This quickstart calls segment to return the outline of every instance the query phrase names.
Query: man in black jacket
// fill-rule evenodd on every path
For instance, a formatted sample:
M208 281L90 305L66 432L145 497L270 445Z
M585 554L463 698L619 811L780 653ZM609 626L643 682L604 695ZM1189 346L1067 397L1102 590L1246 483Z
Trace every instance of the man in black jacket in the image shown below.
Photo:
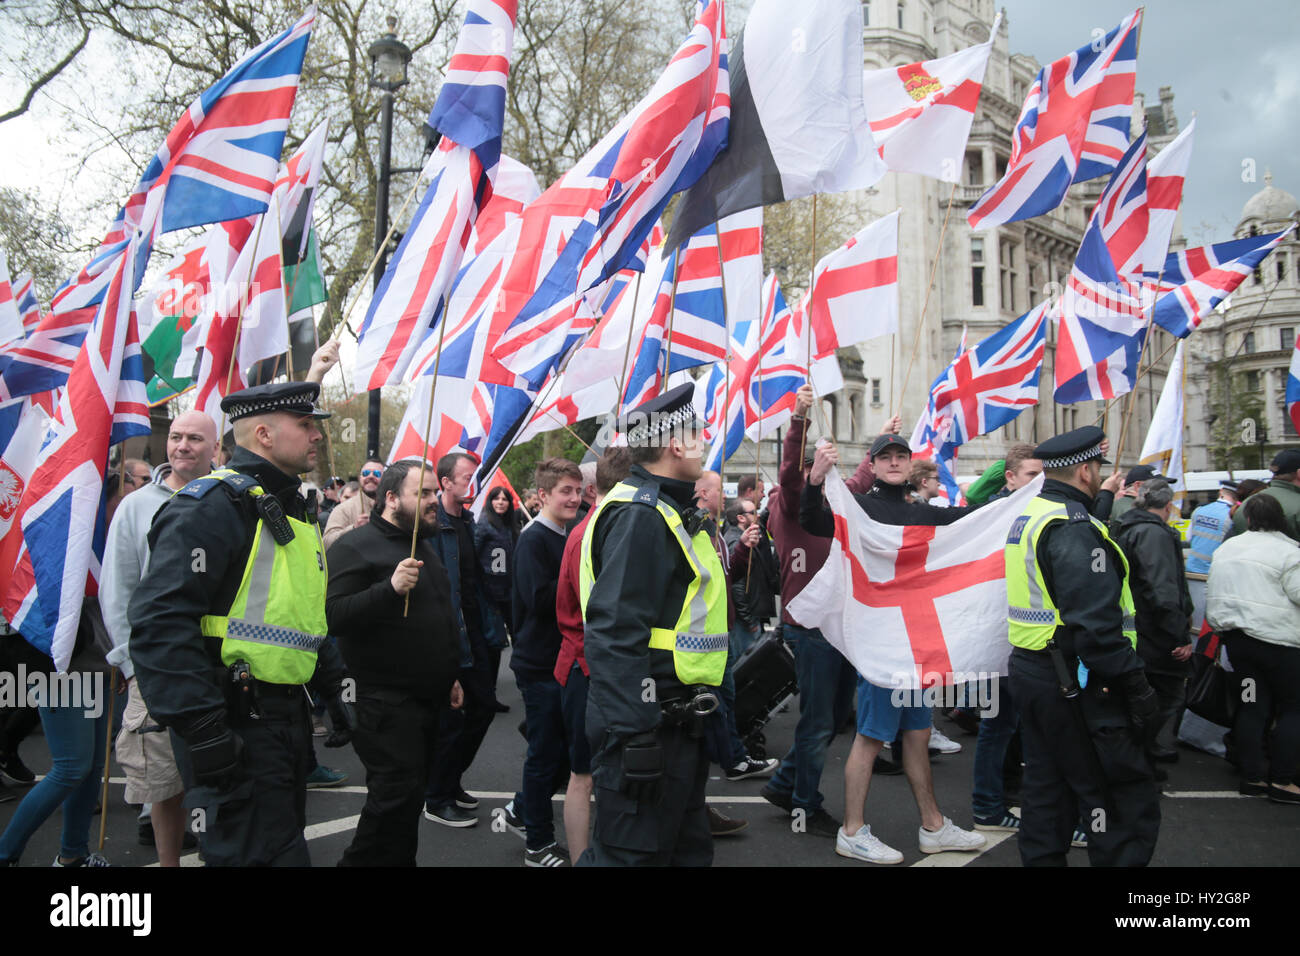
M459 647L447 573L427 540L436 531L437 493L433 471L426 471L421 486L419 462L399 461L386 470L376 492L376 504L368 523L337 539L329 551L330 577L326 601L327 620L357 685L354 746L367 771L367 799L353 840L339 864L348 866L414 866L423 796L443 703L459 708L462 693L458 681ZM418 520L416 558L410 557L412 532Z
M1144 664L1148 682L1156 692L1159 710L1147 729L1147 753L1154 761L1175 762L1179 754L1171 747L1158 745L1157 737L1183 707L1192 644L1190 634L1192 603L1186 579L1180 535L1167 523L1177 510L1169 482L1161 477L1144 481L1132 508L1121 516L1117 540L1130 563L1130 588L1136 609L1137 651ZM1163 771L1156 770L1156 780L1166 779Z

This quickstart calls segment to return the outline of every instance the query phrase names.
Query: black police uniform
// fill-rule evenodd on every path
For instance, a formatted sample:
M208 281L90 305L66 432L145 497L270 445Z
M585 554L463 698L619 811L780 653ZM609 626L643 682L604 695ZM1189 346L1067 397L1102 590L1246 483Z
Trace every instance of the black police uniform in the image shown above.
M301 686L256 683L261 717L252 719L247 706L233 699L231 675L220 659L221 641L201 635L200 617L228 614L246 569L259 516L252 498L234 485L259 485L278 500L286 515L311 522L297 479L241 446L227 466L251 481L204 481L187 494L183 488L158 511L148 536L151 563L129 603L130 651L140 689L154 719L172 730L175 755L186 786L185 807L203 810L200 839L207 865L311 865L305 838L305 782L312 743L308 699ZM303 415L303 396L311 389L305 406L311 409L318 387L308 382L243 390L223 399L223 408L239 398L258 400L263 411L282 410ZM344 675L343 660L331 641L320 645L313 688L337 701ZM192 747L200 751L199 768L213 768L212 755L229 755L238 765L223 774L197 772Z
M1089 859L1092 866L1144 866L1151 860L1160 824L1159 796L1143 745L1147 726L1156 713L1156 698L1144 675L1142 661L1122 631L1121 593L1123 576L1118 547L1105 539L1088 518L1093 499L1073 486L1048 478L1039 496L1067 505L1070 520L1053 522L1039 536L1036 554L1047 588L1063 620L1053 638L1072 681L1081 661L1088 670L1087 684L1073 701L1065 697L1051 653L1013 647L1009 667L1012 693L1020 712L1025 769L1022 786L1020 852L1024 866L1065 865L1073 831L1081 822L1087 834ZM1033 453L1049 469L1056 462L1100 457L1101 429L1089 426L1043 442Z

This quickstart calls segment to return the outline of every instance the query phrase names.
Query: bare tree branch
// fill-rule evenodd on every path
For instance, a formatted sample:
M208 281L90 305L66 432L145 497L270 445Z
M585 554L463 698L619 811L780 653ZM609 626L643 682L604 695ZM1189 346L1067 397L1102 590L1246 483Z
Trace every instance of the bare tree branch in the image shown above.
M36 79L29 87L23 99L18 107L6 113L0 115L0 124L22 115L28 111L36 94L68 67L87 44L90 34L89 28L83 26L83 34L78 43L57 63L49 70Z

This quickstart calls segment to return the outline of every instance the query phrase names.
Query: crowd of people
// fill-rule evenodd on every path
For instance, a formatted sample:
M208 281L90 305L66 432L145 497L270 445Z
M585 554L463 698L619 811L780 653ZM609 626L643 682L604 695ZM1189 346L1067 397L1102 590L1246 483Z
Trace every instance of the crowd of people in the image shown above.
M922 853L979 851L989 830L1016 833L1025 865L1063 864L1069 846L1086 846L1094 864L1146 864L1155 848L1161 763L1178 760L1174 737L1203 620L1220 636L1235 678L1252 683L1231 728L1243 793L1300 804L1300 451L1279 453L1273 482L1253 494L1231 482L1192 516L1189 558L1169 521L1178 512L1170 482L1145 465L1101 479L1107 445L1099 429L1081 429L1034 447L1020 444L968 491L967 506L938 507L939 477L888 421L845 483L869 518L890 525L946 525L1047 475L1007 543L1010 672L985 689L998 706L947 714L976 738L968 830L937 805L930 755L963 749L936 729L933 713L863 679L821 632L792 618L788 607L827 560L834 523L821 489L841 461L835 444L808 438L811 388L799 390L774 487L745 474L728 502L720 474L701 470L699 438L687 387L655 398L620 423L628 442L580 465L558 457L540 462L522 502L495 486L472 513L475 458L454 452L435 462L366 460L355 477L303 487L321 439L313 382L250 388L223 401L235 432L223 451L210 417L191 411L171 423L165 464L128 460L108 533L98 599L86 599L70 671L121 676L115 754L127 781L125 801L141 808L140 835L170 867L197 841L208 865L307 865L305 789L340 785L347 775L317 762L313 735L330 748L352 745L366 770L366 802L340 866L415 865L422 819L454 829L477 826L479 801L467 788L494 717L509 710L497 697L504 651L522 702L526 753L504 823L524 839L522 862L531 867L711 863L713 841L747 827L706 803L709 766L730 780L765 779L760 795L791 817L793 832L831 839L837 855L887 865L904 857L869 825L872 776L904 773L916 803ZM62 807L60 866L108 866L89 845L111 715L53 701L0 714L0 776L20 787L35 782L17 747L39 719L51 754L51 771L26 792L0 837L0 865L16 865L31 835ZM799 712L789 752L770 758L738 722L737 669L762 641L782 640L793 653ZM843 727L855 729L845 768L843 821L828 813L820 787L828 750ZM4 669L50 670L51 662L2 624ZM553 795L564 794L562 846L553 815ZM1114 557L1097 574L1097 547Z

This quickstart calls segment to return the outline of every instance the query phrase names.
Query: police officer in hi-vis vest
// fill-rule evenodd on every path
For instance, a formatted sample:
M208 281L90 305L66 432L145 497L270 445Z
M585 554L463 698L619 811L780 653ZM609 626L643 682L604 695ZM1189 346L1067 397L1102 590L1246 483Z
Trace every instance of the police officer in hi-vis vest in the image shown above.
M311 865L305 838L305 785L312 729L305 683L328 699L336 727L351 727L349 709L341 702L342 658L326 637L326 567L314 502L300 496L298 475L314 467L322 434L316 421L330 415L315 405L319 387L315 382L263 385L233 393L220 403L233 425L237 449L228 466L187 484L159 509L149 533L150 563L129 605L130 651L140 689L154 719L172 730L191 814L208 865Z
M1046 478L1043 488L1011 526L1005 550L1011 690L1020 711L1025 770L1022 787L1020 853L1025 866L1064 865L1075 827L1082 821L1092 866L1140 866L1149 863L1160 828L1159 796L1143 745L1158 704L1135 649L1136 632L1126 559L1101 522L1088 513L1101 484L1103 430L1092 425L1053 438L1036 447L1033 456L1042 460Z
M591 744L595 807L592 844L578 861L580 865L709 865L712 861L712 842L705 799L711 745L726 728L716 707L728 653L727 579L706 528L707 513L693 507L695 483L702 473L699 427L691 401L693 386L687 383L638 407L620 420L633 463L627 478L611 490L598 507L583 542L579 594L585 623L585 655L591 673L585 726Z

